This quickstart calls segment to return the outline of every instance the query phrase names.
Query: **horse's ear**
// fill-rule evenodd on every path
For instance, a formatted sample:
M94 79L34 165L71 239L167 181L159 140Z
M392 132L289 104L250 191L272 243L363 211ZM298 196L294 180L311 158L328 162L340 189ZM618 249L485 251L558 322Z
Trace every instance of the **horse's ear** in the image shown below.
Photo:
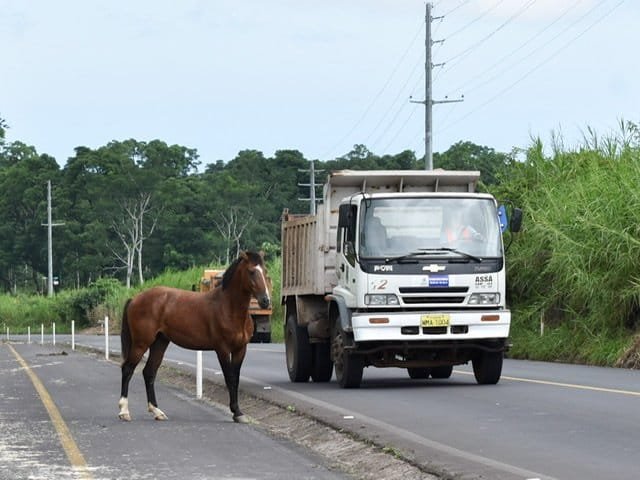
M241 251L239 256L244 260L248 260L249 259L248 255L246 251Z
M264 250L260 250L258 253L260 257L264 260L265 258L265 254Z

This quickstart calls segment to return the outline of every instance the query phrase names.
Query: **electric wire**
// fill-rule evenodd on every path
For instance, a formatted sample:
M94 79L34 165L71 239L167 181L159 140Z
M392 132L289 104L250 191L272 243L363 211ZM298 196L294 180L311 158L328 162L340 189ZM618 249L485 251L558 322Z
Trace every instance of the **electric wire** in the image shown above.
M419 35L424 29L424 23L421 23L421 25L403 54L398 61L381 89L377 93L373 99L369 104L363 113L350 130L331 147L324 152L321 156L321 158L326 158L328 154L334 152L339 145L343 144L345 140L351 136L356 129L360 126L375 104L385 91L390 84L392 79L398 70L400 66L408 54Z
M400 134L405 128L408 123L415 114L417 110L418 104L414 104L414 106L407 117L391 140L390 140L382 151L383 155L388 151L390 147L396 140Z
M465 30L486 16L490 13L501 4L505 1L503 0L498 0L494 5L466 24L461 27L457 30L449 34L447 37L449 39L454 36Z
M441 71L441 74L449 71L458 64L472 52L483 44L525 12L535 4L536 0L528 0L525 4L494 30L464 50L454 55L446 61L444 63L449 66ZM458 61L452 63L453 59Z
M507 59L511 57L541 36L555 25L580 3L585 0L577 0L564 10L557 18L542 29L530 37L518 46L483 70L456 87L450 90L447 96L460 91L467 86L471 84L484 75L489 72L495 72L496 67L504 63ZM529 53L514 63L510 63L501 70L482 83L465 92L466 95L471 91L473 91L498 77L502 72L508 68L512 68L528 58ZM541 48L547 45L550 42L546 42Z
M373 129L365 139L363 144L367 144L378 130L384 122L389 114L392 110L394 106L398 104L398 101L402 95L414 74L416 70L422 63L416 63L401 88L399 89L397 94L393 101ZM390 122L384 132L386 132L397 116L399 111L408 103L402 102L399 109L394 116L394 120ZM424 76L424 73L421 74Z
M446 131L455 125L466 119L473 114L487 105L491 103L504 94L512 89L527 78L533 73L557 56L576 41L610 15L623 4L625 0L621 0L607 12L593 22L577 35L566 42L550 55L545 58L512 83L487 100L446 126L439 130L439 132Z
M443 13L443 17L445 17L451 14L457 10L470 2L472 0L465 0L457 6L452 9L444 14Z

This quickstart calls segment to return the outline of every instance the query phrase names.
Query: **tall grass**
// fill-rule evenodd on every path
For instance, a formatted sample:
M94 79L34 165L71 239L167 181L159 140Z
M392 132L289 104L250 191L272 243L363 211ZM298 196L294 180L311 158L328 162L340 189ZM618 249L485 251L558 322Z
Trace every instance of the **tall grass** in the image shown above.
M525 210L524 230L513 244L508 257L508 271L511 303L514 307L514 354L523 356L604 364L617 355L627 346L634 331L640 328L640 272L637 267L640 256L640 152L638 141L630 142L626 131L623 137L593 138L577 149L568 150L554 143L551 156L545 156L543 143L538 139L528 151L526 160L515 168L510 177L502 185L500 194L510 197ZM535 338L542 320L547 325L545 339Z

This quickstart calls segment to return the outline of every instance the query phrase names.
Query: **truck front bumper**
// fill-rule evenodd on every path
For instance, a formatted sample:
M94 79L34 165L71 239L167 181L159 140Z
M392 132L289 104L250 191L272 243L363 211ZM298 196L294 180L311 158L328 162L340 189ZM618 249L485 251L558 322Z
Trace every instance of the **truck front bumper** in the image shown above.
M471 311L424 312L378 312L354 313L351 318L351 323L355 342L384 341L408 341L441 340L445 341L458 340L475 340L507 338L509 334L511 315L510 310L475 310Z

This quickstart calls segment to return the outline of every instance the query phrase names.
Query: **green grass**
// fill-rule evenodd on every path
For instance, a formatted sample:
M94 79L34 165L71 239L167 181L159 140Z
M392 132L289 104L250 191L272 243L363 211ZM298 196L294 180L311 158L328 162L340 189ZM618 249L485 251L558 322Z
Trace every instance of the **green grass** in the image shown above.
M507 257L509 296L514 312L514 320L512 328L513 356L546 360L555 360L610 365L632 343L634 335L640 333L640 274L637 266L640 255L640 139L636 127L622 131L621 136L602 139L591 138L575 149L566 149L559 143L552 144L552 155L547 155L541 141L535 142L527 152L526 160L516 165L508 177L494 193L500 198L508 198L524 209L525 219L523 229L512 245ZM540 338L539 327L541 319L546 323L545 335Z

